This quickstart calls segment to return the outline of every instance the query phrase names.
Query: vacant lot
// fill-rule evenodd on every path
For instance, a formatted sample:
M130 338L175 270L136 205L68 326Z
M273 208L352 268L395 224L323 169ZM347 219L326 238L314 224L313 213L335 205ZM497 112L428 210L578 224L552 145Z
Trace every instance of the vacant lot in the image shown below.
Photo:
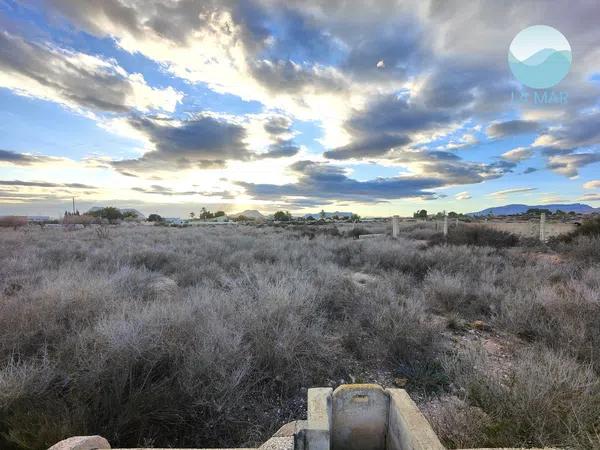
M401 239L355 240L330 228L236 227L181 229L154 227L114 228L103 234L91 229L69 232L58 230L0 231L0 449L42 449L67 436L98 433L117 446L190 446L243 445L262 441L284 422L304 416L306 388L354 381L406 385L448 446L568 446L597 449L600 445L600 239L583 237L551 247L526 247L511 236L452 229L447 243L428 225L403 226Z

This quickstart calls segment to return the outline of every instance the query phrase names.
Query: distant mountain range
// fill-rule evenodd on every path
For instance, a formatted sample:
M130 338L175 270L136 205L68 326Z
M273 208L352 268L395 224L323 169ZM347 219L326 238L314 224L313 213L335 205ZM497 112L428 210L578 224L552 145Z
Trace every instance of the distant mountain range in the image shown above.
M594 208L586 204L576 203L571 204L558 204L536 205L514 204L488 208L478 212L468 213L468 215L476 216L499 215L512 215L525 213L529 209L547 209L553 212L560 210L564 212L572 212L584 214L589 213L600 212L600 208Z

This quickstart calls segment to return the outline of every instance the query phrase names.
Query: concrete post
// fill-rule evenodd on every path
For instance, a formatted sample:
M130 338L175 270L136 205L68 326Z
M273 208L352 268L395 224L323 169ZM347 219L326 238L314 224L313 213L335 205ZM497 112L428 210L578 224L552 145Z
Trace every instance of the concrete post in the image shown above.
M331 446L332 412L332 388L312 388L308 389L307 428L305 432L307 448L310 450L330 450Z
M399 217L398 215L394 215L392 218L392 236L395 238L397 238L399 234Z
M448 233L448 217L445 213L444 217L443 228L443 233L444 237L447 237Z
M540 231L539 238L541 242L545 242L546 238L545 233L545 225L546 215L545 213L541 213L540 218Z

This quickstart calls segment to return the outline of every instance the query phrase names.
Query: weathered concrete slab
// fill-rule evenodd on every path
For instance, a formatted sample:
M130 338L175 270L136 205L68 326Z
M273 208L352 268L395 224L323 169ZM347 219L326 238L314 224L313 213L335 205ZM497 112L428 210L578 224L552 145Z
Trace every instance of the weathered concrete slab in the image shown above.
M402 389L387 389L386 391L389 396L390 401L389 410L389 417L387 431L387 450L445 450L432 428L408 394Z
M264 444L259 447L259 450L294 450L294 437L273 437Z
M340 385L333 393L333 426L331 436L331 450L383 450L385 446L386 431L388 419L389 401L388 395L379 385L371 384Z

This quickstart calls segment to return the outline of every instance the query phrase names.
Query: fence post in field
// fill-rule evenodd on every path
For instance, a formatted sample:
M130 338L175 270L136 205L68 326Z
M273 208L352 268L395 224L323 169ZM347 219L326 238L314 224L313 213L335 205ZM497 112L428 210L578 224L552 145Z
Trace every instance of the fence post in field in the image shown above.
M448 233L448 217L445 213L444 217L443 228L443 233L444 237L447 237Z
M540 217L540 221L539 238L541 242L545 242L545 223L546 215L545 213L541 213Z
M397 238L399 234L399 217L398 215L394 215L392 218L392 236L395 238Z

